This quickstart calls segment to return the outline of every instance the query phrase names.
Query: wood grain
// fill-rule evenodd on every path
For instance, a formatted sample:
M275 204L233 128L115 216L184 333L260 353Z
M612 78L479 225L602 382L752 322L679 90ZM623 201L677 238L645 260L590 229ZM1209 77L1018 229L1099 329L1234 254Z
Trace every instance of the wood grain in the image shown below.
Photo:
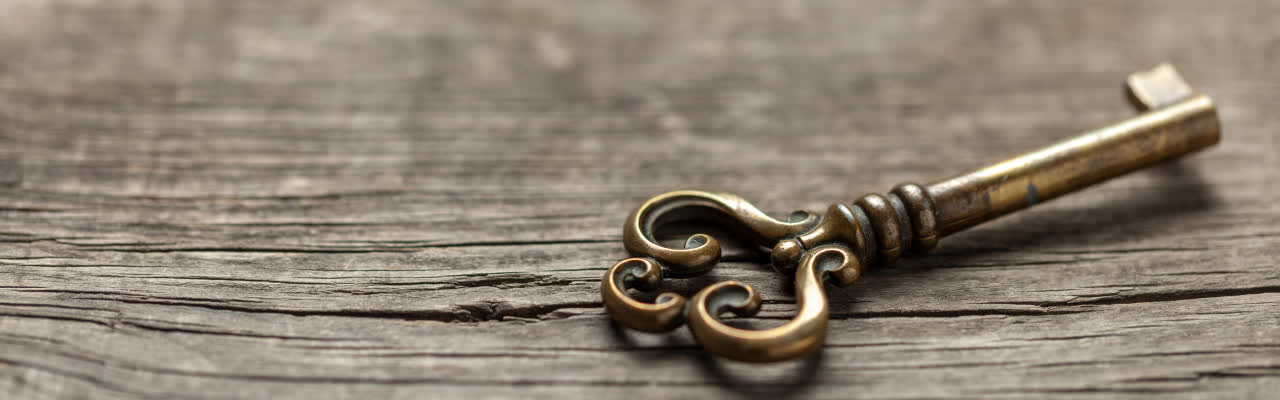
M1280 2L779 2L626 1L552 2L22 0L0 2L0 377L0 398L708 398L1233 397L1271 398L1280 390L1280 208L1279 114ZM599 306L598 279L621 256L619 224L628 211L649 196L679 187L717 187L743 194L765 210L817 209L901 182L939 179L1130 115L1119 87L1127 73L1172 60L1195 87L1216 99L1223 122L1224 142L1203 154L1122 178L944 240L935 252L866 274L855 286L834 292L829 343L817 357L776 365L748 365L707 358L684 330L665 336L616 328ZM768 305L752 325L778 324L792 309L786 283L750 252L737 251L707 277L668 283L685 294L718 279L741 279L762 289Z

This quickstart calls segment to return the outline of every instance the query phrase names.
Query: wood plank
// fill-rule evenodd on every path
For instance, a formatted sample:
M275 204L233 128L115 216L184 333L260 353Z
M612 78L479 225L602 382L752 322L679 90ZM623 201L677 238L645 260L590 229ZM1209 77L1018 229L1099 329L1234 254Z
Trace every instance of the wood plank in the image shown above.
M1279 4L1259 2L1016 2L742 2L494 2L120 1L0 2L0 197L0 392L14 398L392 397L397 398L735 397L860 398L1045 396L1270 397L1280 388L1280 229L1276 97ZM833 318L825 349L810 359L763 367L705 357L684 329L668 335L642 334L615 327L599 306L598 279L624 253L619 243L621 218L646 197L679 187L717 187L743 194L765 210L816 209L910 180L924 184L1130 115L1119 86L1127 74L1168 59L1220 107L1225 140L1205 153L1113 181L947 239L933 253L870 272L851 288L832 292ZM762 290L768 304L748 325L776 325L793 311L786 283L757 254L738 248L709 276L666 284L686 295L713 281L738 278ZM702 228L688 227L669 233L673 241Z

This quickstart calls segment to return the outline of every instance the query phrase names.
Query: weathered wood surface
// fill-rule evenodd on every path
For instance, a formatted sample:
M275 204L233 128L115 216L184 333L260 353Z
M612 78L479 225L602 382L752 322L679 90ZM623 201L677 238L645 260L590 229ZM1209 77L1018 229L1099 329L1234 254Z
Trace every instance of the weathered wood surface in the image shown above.
M1272 2L651 2L647 1L527 2L94 1L0 2L0 398L306 398L675 397L892 398L1056 395L1274 398L1280 390L1280 192L1277 129L1280 124L1280 4ZM666 336L616 329L599 307L598 278L621 256L619 224L628 211L648 196L683 186L717 187L741 193L767 210L815 209L904 181L937 179L1131 115L1118 88L1125 75L1167 59L1219 104L1225 135L1221 145L1183 161L1125 177L943 241L934 253L871 272L853 287L836 291L828 344L818 357L767 367L707 359L684 330ZM785 283L752 255L738 254L705 278L671 284L687 293L708 282L731 278L757 284L770 302L758 323L778 323L791 309Z

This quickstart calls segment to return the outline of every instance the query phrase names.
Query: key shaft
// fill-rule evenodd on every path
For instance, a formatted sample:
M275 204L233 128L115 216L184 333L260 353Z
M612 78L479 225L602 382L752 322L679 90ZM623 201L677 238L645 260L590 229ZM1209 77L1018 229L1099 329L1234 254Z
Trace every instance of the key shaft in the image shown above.
M936 202L939 235L944 236L1092 185L1214 145L1220 141L1220 125L1213 103L1208 97L1197 95L1188 99L1147 112L1128 120L1083 134L993 165L931 184L927 189Z
M775 244L772 255L773 265L784 272L793 269L805 252L824 243L842 242L854 248L864 265L893 263L905 252L921 253L930 250L940 238L1000 217L1125 174L1215 145L1221 139L1221 127L1214 103L1208 97L1195 93L1172 66L1164 64L1153 69L1133 74L1125 81L1129 99L1140 114L1130 118L973 171L924 186L912 183L900 184L887 194L866 194L848 206L839 205L848 218L823 218L815 229Z

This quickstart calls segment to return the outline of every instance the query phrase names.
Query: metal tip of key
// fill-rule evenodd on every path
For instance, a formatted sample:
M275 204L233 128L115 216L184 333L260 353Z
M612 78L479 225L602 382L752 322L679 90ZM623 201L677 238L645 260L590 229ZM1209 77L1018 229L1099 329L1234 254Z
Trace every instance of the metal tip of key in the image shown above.
M1165 62L1152 69L1131 74L1126 81L1127 93L1130 101L1139 112L1160 108L1184 100L1193 96L1195 92L1172 65Z

